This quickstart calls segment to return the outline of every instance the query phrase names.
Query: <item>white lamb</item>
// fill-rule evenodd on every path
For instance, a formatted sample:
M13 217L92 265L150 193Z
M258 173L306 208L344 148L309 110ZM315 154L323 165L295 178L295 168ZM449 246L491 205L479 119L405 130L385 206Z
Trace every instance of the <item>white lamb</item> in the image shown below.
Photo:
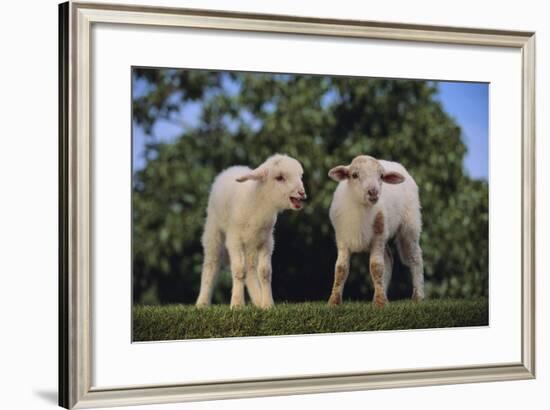
M403 263L411 269L413 289L412 298L421 301L424 297L423 257L419 242L421 230L421 215L418 188L412 177L401 164L377 159L369 156L358 156L347 166L341 165L329 170L329 176L339 182L330 207L330 219L335 230L338 253L335 269L334 283L329 303L337 305L342 303L343 289L349 273L350 255L357 252L370 252L370 272L374 287L373 303L382 308L387 302L387 289L391 278L393 262L390 249L387 245L388 240L395 236L399 255Z
M225 246L229 256L233 283L232 287L231 308L245 305L244 288L245 284L253 304L263 308L268 308L274 305L271 286L272 269L271 258L274 246L273 232L278 213L287 209L300 210L306 195L302 181L303 169L298 161L286 155L275 154L254 170L244 166L234 166L227 169L217 176L212 186L207 209L207 214L202 241L204 256L200 291L196 304L199 307L210 305L216 278Z

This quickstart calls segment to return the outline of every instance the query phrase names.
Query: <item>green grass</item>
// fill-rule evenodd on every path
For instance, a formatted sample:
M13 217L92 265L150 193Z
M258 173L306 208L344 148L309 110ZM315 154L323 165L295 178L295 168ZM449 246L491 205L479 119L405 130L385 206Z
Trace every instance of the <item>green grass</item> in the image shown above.
M179 340L186 339L254 336L349 332L477 326L488 325L488 299L462 300L430 300L419 303L408 301L400 301L392 302L383 309L377 309L369 302L347 302L337 307L328 306L325 302L297 303L280 303L270 310L263 310L250 306L234 310L229 309L228 305L218 305L203 309L198 309L190 305L137 306L133 307L133 341Z

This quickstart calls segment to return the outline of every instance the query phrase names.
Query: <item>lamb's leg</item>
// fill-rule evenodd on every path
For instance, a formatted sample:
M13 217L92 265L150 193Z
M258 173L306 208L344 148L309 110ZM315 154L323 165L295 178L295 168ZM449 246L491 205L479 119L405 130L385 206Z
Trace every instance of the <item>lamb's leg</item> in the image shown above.
M388 288L391 280L393 267L393 257L391 251L391 250L388 245L386 245L384 253L384 272L383 279L384 289L384 293L387 295Z
M257 273L257 262L258 256L257 252L253 251L248 251L246 258L246 273L245 282L248 293L250 298L252 302L255 306L260 306L262 299L260 284Z
M348 249L343 247L338 249L338 255L335 267L335 271L334 280L333 286L330 298L328 303L332 305L338 305L342 303L343 293L344 286L348 276L349 272L349 265L350 253Z
M425 298L424 289L424 275L422 251L419 244L419 234L405 230L404 228L400 233L397 239L398 249L402 262L410 268L412 279L413 290L412 295L412 299L419 302Z
M411 244L410 259L410 267L412 278L413 290L412 295L412 299L416 301L420 301L425 298L424 287L424 279L423 258L421 249L417 241Z
M232 237L228 237L227 243L227 247L229 255L232 277L232 293L230 305L233 308L240 307L245 305L244 283L245 273L245 259L243 249L238 238Z
M204 252L204 257L201 278L200 292L196 302L196 306L199 307L209 306L211 303L212 295L219 269L221 256L223 248L223 237L213 224L207 221L202 239L202 241Z
M264 308L264 309L272 307L274 303L271 284L272 280L272 271L271 258L273 250L273 239L271 235L266 244L259 249L258 254L258 274L261 292L261 300L260 307Z
M378 307L382 307L388 303L386 292L387 286L384 279L387 274L387 269L385 265L385 249L386 245L382 237L375 237L372 243L370 253L370 262L369 264L371 276L374 288L374 292L373 303Z

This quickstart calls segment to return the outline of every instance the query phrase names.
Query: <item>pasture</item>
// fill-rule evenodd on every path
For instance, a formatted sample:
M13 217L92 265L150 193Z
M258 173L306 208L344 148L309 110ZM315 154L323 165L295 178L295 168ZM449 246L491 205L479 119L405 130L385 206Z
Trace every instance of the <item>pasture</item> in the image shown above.
M480 326L488 326L488 301L485 297L467 300L447 299L438 299L428 300L418 303L407 300L394 301L382 309L376 308L369 302L346 302L340 306L330 306L325 302L291 303L277 303L273 309L264 310L248 305L242 308L231 310L228 305L215 305L207 308L199 309L191 305L133 306L133 341L150 341L259 336L375 331Z

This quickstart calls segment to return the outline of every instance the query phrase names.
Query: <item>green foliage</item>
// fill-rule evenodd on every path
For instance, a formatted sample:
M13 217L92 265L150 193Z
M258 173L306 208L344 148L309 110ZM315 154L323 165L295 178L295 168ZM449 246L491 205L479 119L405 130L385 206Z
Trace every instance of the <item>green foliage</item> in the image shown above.
M255 167L275 152L286 153L300 160L305 168L304 183L310 199L302 212L283 212L276 225L276 246L273 258L273 288L275 301L295 301L327 300L331 289L336 252L328 210L336 184L327 177L328 170L337 164L348 164L355 155L366 154L403 163L420 186L424 228L421 240L425 261L426 288L428 297L475 297L488 295L488 184L471 179L464 173L463 160L466 151L460 129L435 98L437 90L435 83L423 81L296 75L284 75L156 69L135 69L133 81L142 91L134 94L133 111L134 126L142 127L150 136L146 166L133 175L133 253L134 303L193 303L198 292L202 259L201 237L209 188L216 174L231 165L244 164ZM372 297L366 255L354 255L345 294L347 298L364 300ZM408 297L411 291L408 269L396 262L389 299ZM182 135L170 143L159 143L154 137L156 126L161 120L179 124ZM231 283L228 273L223 271L214 298L215 302L228 303ZM198 105L201 112L198 124L187 124L184 111L190 104Z
M177 305L153 306L134 306L133 341L173 340L209 338L328 333L456 327L488 325L488 301L484 298L471 300L434 300L417 303L410 301L394 302L382 309L374 307L371 303L357 302L350 302L338 307L330 306L322 302L314 302L294 304L282 303L269 310L263 310L249 306L232 311L228 306L215 306L205 309L197 309L191 306Z

